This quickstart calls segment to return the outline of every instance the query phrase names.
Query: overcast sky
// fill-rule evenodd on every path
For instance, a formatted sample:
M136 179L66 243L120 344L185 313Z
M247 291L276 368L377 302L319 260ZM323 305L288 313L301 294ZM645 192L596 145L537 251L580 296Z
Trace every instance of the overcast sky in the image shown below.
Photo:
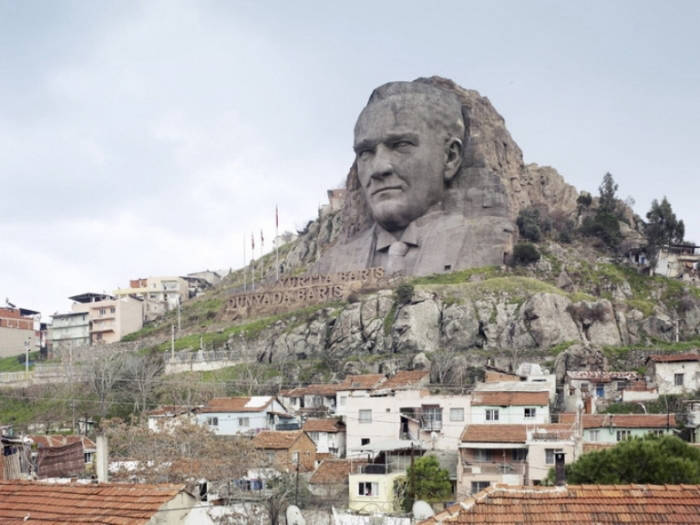
M327 190L343 181L352 160L352 131L356 117L373 88L382 83L438 74L489 97L529 162L552 166L579 189L595 193L606 170L614 174L621 197L633 196L637 213L646 214L652 199L667 195L676 213L685 220L687 237L700 243L700 30L700 2L582 1L413 2L191 1L0 1L0 299L49 314L69 309L68 295L126 287L130 278L241 266L243 239L264 228L268 248L273 235L275 202L279 204L281 230L300 228L316 214Z

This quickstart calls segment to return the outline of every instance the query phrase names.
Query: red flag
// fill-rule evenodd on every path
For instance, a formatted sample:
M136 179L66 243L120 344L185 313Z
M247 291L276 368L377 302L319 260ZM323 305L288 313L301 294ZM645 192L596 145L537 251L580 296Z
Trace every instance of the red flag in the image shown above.
M254 239L254 235L252 232L251 235L251 246L254 251L255 245Z

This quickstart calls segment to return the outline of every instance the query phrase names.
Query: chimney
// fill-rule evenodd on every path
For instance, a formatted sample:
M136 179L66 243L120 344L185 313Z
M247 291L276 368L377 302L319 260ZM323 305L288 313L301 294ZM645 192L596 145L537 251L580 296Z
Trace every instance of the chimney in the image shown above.
M107 483L109 479L108 469L109 463L109 454L107 437L103 435L98 435L96 439L96 471L98 483Z
M555 460L555 486L562 486L566 485L565 462L565 452L554 452Z

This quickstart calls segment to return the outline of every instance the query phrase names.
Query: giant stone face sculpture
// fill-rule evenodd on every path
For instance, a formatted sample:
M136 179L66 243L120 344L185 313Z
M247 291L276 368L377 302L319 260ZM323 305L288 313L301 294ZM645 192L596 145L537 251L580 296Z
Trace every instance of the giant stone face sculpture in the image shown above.
M357 212L346 225L346 235L323 254L315 269L321 273L332 273L381 266L390 274L423 275L502 263L511 250L513 231L505 188L497 174L473 166L473 152L468 132L469 116L457 93L428 78L410 82L392 82L379 87L372 94L355 127L354 146L356 157L348 182L350 204Z

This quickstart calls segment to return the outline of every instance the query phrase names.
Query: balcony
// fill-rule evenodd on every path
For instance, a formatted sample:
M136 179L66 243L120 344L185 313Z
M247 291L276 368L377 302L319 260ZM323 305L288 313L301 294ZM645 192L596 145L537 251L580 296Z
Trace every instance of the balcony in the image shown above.
M491 461L487 462L470 461L470 462L463 461L463 469L465 475L474 474L501 475L506 474L524 475L526 471L526 461L496 462Z

